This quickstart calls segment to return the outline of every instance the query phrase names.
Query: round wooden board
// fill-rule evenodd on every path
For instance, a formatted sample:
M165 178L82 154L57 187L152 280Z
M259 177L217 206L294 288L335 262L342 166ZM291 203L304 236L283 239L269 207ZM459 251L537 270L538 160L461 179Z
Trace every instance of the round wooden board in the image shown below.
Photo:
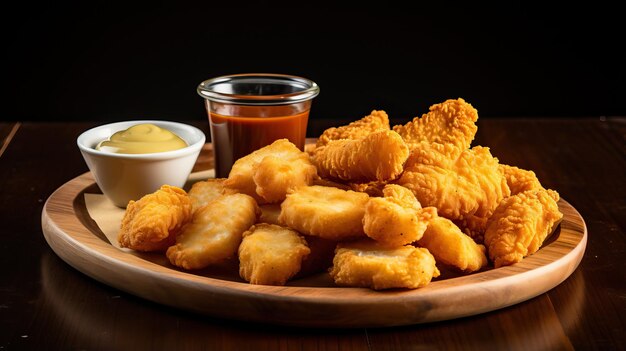
M336 287L325 273L294 280L283 286L252 285L242 281L232 269L219 269L193 273L180 270L170 265L164 255L131 253L120 250L111 245L85 209L84 193L98 193L99 189L90 173L86 173L62 185L47 200L42 213L42 227L45 238L55 253L74 268L95 279L118 289L158 303L222 318L295 326L341 328L364 327L386 327L434 322L478 314L506 307L530 299L555 287L572 274L582 259L587 244L587 229L584 221L576 209L563 199L559 200L559 208L564 214L563 220L539 251L514 265L495 269L491 267L481 272L463 276L437 278L425 287L413 290L397 289L381 291L359 288Z

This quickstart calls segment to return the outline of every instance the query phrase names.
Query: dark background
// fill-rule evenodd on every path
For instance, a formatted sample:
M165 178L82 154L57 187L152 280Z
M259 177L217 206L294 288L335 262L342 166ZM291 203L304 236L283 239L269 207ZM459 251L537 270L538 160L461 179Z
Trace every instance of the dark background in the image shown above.
M626 67L624 23L618 10L600 2L548 7L538 4L522 2L477 7L471 2L461 4L446 2L426 5L414 2L410 7L386 5L341 6L309 2L303 4L267 2L151 2L120 5L107 2L88 2L38 4L26 2L4 10L2 28L4 53L2 57L4 92L2 121L110 121L145 118L179 120L206 119L202 100L196 93L196 86L203 80L219 75L250 72L288 73L310 78L319 84L321 92L314 103L310 118L357 119L375 109L383 109L393 118L408 119L426 112L430 105L452 98L462 97L476 107L481 118L530 116L583 117L626 115Z

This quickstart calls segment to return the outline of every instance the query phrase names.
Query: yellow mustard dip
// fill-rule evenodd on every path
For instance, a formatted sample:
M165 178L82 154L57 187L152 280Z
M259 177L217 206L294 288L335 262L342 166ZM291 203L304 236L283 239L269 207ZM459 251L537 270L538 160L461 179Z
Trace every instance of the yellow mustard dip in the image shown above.
M96 150L111 152L115 153L132 154L154 153L174 150L183 148L189 145L184 140L169 130L160 127L153 124L146 123L144 124L138 124L127 129L115 133L107 140L102 141L96 146Z

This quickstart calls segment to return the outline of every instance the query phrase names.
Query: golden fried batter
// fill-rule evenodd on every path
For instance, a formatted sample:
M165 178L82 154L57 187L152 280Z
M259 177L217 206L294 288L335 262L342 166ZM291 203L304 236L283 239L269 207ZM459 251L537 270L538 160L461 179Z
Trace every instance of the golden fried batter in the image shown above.
M503 164L500 164L499 166L505 177L510 190L512 195L513 195L529 190L534 190L538 189L543 188L534 171L522 169L517 167Z
M464 233L472 238L475 242L480 244L484 243L484 233L486 229L487 223L489 216L478 216L470 214L466 214L458 218L451 221Z
M451 221L445 218L439 216L432 218L427 228L422 237L417 243L421 247L427 248L435 258L436 261L455 267L464 272L469 273L477 271L488 264L485 246L480 244L475 243L471 237L465 234Z
M167 249L166 256L173 265L186 269L200 269L221 261L235 256L242 239L242 234L252 226L256 221L260 211L254 199L246 194L226 194L218 197L194 213L192 221L185 225L176 237L176 244Z
M278 218L280 214L281 210L280 204L273 203L271 204L263 204L259 206L261 211L261 213L256 223L264 223L280 225Z
M397 247L412 243L420 239L427 227L430 219L436 215L436 210L434 207L422 208L411 191L408 189L399 185L389 184L384 187L383 192L384 197L374 197L370 198L365 208L365 214L363 220L363 224L366 235L387 247Z
M183 189L168 185L164 185L155 192L144 196L136 201L129 201L122 220L121 229L118 235L118 241L121 247L128 248L139 251L163 251L172 244L177 233L185 223L191 219L192 213L192 200Z
M317 171L311 162L309 156L302 152L295 153L295 149L293 155L275 155L267 156L260 161L254 168L254 172L253 179L256 185L256 193L269 203L278 203L284 200L287 193L301 186L311 185L312 181L317 177Z
M386 184L382 190L382 194L385 198L387 200L407 209L412 209L416 211L422 209L421 205L411 190L405 187L395 184Z
M386 248L371 239L364 239L359 241L347 242L338 244L332 267L329 272L337 285L355 287L365 287L377 290L396 288L402 288L413 289L425 286L431 282L432 278L437 277L440 273L436 266L434 257L424 248L419 248L409 245L396 248Z
M193 205L193 210L194 212L201 207L204 206L217 197L226 193L233 193L233 190L229 191L225 188L224 183L225 178L218 178L214 179L209 179L202 181L198 181L194 183L188 193L191 198Z
M383 196L383 188L389 183L386 181L372 181L365 183L347 183L348 189L354 190L354 191L366 193L370 196L375 197L379 197Z
M226 187L252 196L260 203L266 203L281 202L285 197L287 192L303 185L310 185L317 175L316 167L311 163L309 155L302 151L287 139L279 139L269 145L255 151L250 154L239 159L234 164L228 178L224 183Z
M489 257L494 263L495 268L510 265L520 261L525 257L534 253L540 248L546 238L554 229L563 216L558 207L559 194L553 190L539 189L526 191L507 198L502 201L488 221L484 239Z
M342 240L365 236L362 223L365 205L370 198L367 194L325 186L309 186L299 188L288 195L281 205L281 212L278 219L282 224L294 229L303 234L317 236L331 240Z
M408 147L396 132L389 130L382 130L367 135L359 139L343 139L330 141L325 145L317 148L313 157L314 163L317 167L319 175L323 177L331 177L353 182L383 181L396 178L403 171L403 166L409 155Z
M283 285L300 271L302 262L310 252L305 239L297 232L289 228L271 224L256 224L243 234L243 239L238 249L238 253L240 265L239 270L240 276L251 284L270 285Z
M416 117L411 121L403 125L399 125L393 126L393 130L399 133L405 141L411 148L416 143L424 141L445 144L452 144L462 149L468 149L476 134L478 115L477 110L463 99L449 99L441 103L432 105L427 113L421 117Z
M487 147L476 146L471 149L461 150L451 144L443 144L422 142L415 145L405 166L405 170L397 183L410 189L423 206L433 206L437 208L439 215L463 224L463 231L469 233L478 243L485 228L486 221L501 201L510 194L505 177L499 169L497 158L493 157Z
M318 139L315 147L325 146L330 140L349 139L359 139L374 132L382 130L390 130L390 125L388 116L385 111L379 110L373 110L369 115L345 125L338 127L333 127L326 129Z

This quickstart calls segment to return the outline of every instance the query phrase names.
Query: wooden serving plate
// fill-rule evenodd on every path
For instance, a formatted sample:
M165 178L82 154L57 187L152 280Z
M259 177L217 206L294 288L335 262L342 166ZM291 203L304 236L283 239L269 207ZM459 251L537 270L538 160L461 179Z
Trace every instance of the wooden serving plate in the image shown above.
M186 272L169 264L163 254L145 254L123 251L111 245L97 225L89 215L85 206L84 193L100 193L92 174L86 173L69 181L54 192L47 200L42 212L42 227L45 239L56 254L73 267L94 279L126 292L162 304L222 318L296 326L341 328L362 327L385 327L425 323L463 317L500 309L530 299L555 287L571 275L580 263L587 244L587 230L584 220L575 208L562 198L558 204L565 217L540 250L516 264L496 269L492 267L470 275L442 275L425 287L411 290L397 289L382 291L334 286L327 272L291 281L285 286L268 286L248 284L238 277L236 269L227 266L194 272Z

